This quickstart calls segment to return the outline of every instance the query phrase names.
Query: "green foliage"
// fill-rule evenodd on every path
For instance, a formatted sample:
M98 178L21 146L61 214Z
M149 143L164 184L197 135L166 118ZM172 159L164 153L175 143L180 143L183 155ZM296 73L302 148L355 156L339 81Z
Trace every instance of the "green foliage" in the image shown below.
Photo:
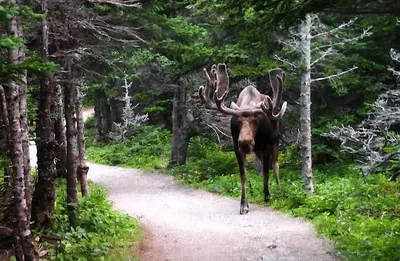
M187 163L184 165L175 167L169 171L170 173L190 183L196 183L215 178L221 176L233 174L237 171L237 167L236 158L233 152L225 153L221 151L217 144L206 138L195 137L190 140L188 151Z
M93 134L93 130L95 126L95 117L93 116L91 116L87 118L84 124L85 129L87 132L90 131L90 134ZM88 137L86 138L92 140L93 140L93 135L92 135Z
M127 167L133 167L147 169L153 169L155 166L160 167L164 167L167 165L170 155L170 142L171 136L170 132L148 125L141 125L135 137L123 143L117 144L112 144L94 143L90 132L87 132L88 140L88 147L87 152L89 160L92 160L99 163L115 166L116 165Z
M115 260L116 257L123 258L132 258L131 248L132 244L140 239L141 235L137 221L130 217L117 211L112 209L112 205L107 199L107 195L105 189L91 184L90 193L88 197L81 197L78 204L79 216L77 227L72 229L69 225L66 201L65 180L60 180L57 189L57 196L55 208L53 226L47 233L61 237L61 244L55 249L50 246L49 256L51 260L78 260L82 261L91 260Z
M0 48L14 49L21 45L23 42L21 38L15 37L11 37L3 35L1 36L0 37Z

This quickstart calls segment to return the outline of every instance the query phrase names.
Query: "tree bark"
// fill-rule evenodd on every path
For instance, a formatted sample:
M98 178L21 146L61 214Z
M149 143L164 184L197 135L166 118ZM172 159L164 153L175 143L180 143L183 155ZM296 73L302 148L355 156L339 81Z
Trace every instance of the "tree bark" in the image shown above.
M101 119L101 110L99 106L97 104L94 108L95 125L94 128L94 140L97 142L101 142L102 140L102 136Z
M23 153L24 171L25 193L26 200L27 204L27 219L30 220L31 216L31 205L32 201L31 188L30 158L29 147L29 131L27 109L27 71L23 70L20 75L19 80L21 81L19 84L19 92L20 98L19 102L20 110L20 118L21 134ZM21 46L18 51L19 51L19 62L23 62L25 59L25 47ZM21 33L20 37L22 38L22 27L21 23L18 23L18 31Z
M178 165L183 165L186 163L187 151L190 139L193 135L192 134L191 123L193 120L193 116L190 111L188 105L188 101L190 97L188 93L188 89L184 86L179 86L174 93L173 104L172 119L173 129L171 145L171 157L169 165L170 167Z
M312 143L311 136L312 138L311 127L311 31L312 21L311 16L309 13L300 26L300 50L302 62L304 69L301 75L300 104L300 147L302 163L301 164L301 174L305 187L310 193L314 192L312 165Z
M76 227L76 222L77 216L76 210L78 201L77 192L77 170L78 164L77 141L77 130L75 122L76 91L76 88L73 82L72 73L72 58L68 56L65 70L67 74L65 86L65 113L66 123L67 145L67 199L69 220L71 227Z
M30 239L31 235L30 226L30 213L29 211L31 195L29 177L29 142L26 150L26 146L28 134L26 112L26 70L13 75L6 88L6 94L9 123L9 134L11 158L13 173L13 190L16 220L14 231L16 246L15 250L17 259L26 260L36 260L37 256L33 244ZM23 38L22 25L19 16L13 16L9 24L8 32L11 37L18 37ZM24 45L17 48L8 50L8 60L10 64L19 64L25 60ZM12 1L11 2L16 8L23 5L23 3ZM20 87L15 79L22 85Z
M77 137L79 156L79 165L77 171L78 178L80 182L81 188L81 192L83 196L87 196L89 192L88 189L87 175L89 168L87 164L86 147L85 135L83 115L83 98L82 91L78 88L76 88L77 94L76 119L77 117Z
M9 127L8 113L7 109L6 98L5 92L3 86L0 85L0 159L5 160L1 167L4 167L4 184L6 189L5 193L5 199L11 198L12 190L12 169L10 168L11 164L10 146Z
M21 125L20 99L26 98L26 96L20 96L20 87L15 80L10 80L6 90L9 124L9 132L11 155L11 160L13 167L13 191L16 216L16 226L14 230L14 234L17 248L16 251L16 255L17 259L30 260L36 260L34 246L30 240L31 232L29 227L28 210L28 204L27 200L31 196L25 194L31 190L26 188L24 148L23 142L24 136L23 132L25 131ZM19 18L15 16L10 20L9 31L10 36L18 37L22 36L22 29ZM20 50L18 48L13 50L9 50L9 62L12 64L18 64L20 61ZM21 82L23 82L26 76L23 74L14 74L13 79L17 79Z
M67 164L67 147L65 121L63 95L61 86L57 84L55 87L55 100L54 117L54 121L55 145L55 150L56 164L57 176L67 178L67 172L66 168Z
M0 157L4 157L5 158L9 156L7 153L8 149L9 140L8 135L8 126L9 128L8 115L6 102L6 98L3 86L0 85Z
M121 122L121 113L119 111L118 105L118 101L114 99L110 99L110 116L111 124L115 123L113 122L117 123Z
M48 228L51 224L51 217L54 210L55 198L55 182L56 178L55 159L55 140L54 127L52 119L52 105L54 101L54 90L50 84L49 78L45 72L41 74L40 85L40 96L38 118L38 124L36 129L37 135L38 179L33 197L32 208L32 220L35 222L34 225L39 228ZM42 19L42 58L45 62L48 58L48 29L47 18ZM42 3L42 13L47 15L47 1L45 0Z
M107 101L107 100L106 96L101 107L102 123L102 131L101 131L103 138L103 140L107 140L107 135L108 133L111 129L112 124L111 119L110 107ZM105 97L105 94L104 95Z
M109 130L109 128L110 122L109 124L110 109L107 103L107 99L106 95L103 90L99 89L97 89L95 94L96 98L96 102L94 110L95 112L95 128L94 137L95 141L99 142L106 141L106 136Z

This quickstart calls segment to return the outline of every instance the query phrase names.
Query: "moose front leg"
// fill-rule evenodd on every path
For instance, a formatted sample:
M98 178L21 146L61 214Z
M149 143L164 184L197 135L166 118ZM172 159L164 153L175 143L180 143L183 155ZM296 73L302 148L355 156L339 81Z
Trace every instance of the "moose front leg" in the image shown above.
M246 193L246 187L247 177L245 164L245 160L246 160L245 156L240 153L239 151L235 151L235 152L239 167L241 182L242 191L240 207L240 214L247 214L249 211L249 206Z

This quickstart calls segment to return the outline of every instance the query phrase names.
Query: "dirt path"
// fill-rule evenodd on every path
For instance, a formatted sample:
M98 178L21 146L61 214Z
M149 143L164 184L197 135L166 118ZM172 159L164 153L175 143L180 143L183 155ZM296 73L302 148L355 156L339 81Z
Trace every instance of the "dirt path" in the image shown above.
M239 215L239 201L182 186L170 177L162 174L146 173L139 170L90 164L89 179L97 183L105 184L109 192L109 197L116 208L132 216L136 217L145 228L146 234L142 255L142 260L180 260L184 261L193 260L221 261L226 260L305 260L309 261L334 260L335 258L326 253L331 247L327 242L316 237L315 231L309 224L298 219L286 216L268 208L251 205L250 213L246 215Z

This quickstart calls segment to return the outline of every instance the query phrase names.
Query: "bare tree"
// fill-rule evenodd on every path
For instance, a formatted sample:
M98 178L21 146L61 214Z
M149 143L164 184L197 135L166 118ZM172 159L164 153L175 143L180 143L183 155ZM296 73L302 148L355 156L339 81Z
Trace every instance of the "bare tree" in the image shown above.
M397 126L400 126L400 89L396 88L385 92L379 96L372 106L372 111L367 115L367 119L354 128L350 126L332 126L329 132L323 135L325 136L340 140L342 150L355 155L362 171L365 176L376 172L378 167L388 165L388 163L395 163L399 166L400 154L399 148L400 146L400 141L399 137L400 131ZM400 62L400 54L392 48L390 52L391 58L395 61ZM395 180L400 174L400 170L398 166L389 180ZM400 73L392 68L388 68L398 80Z
M292 40L281 42L289 48L298 52L300 56L300 61L296 64L278 56L274 56L280 61L286 63L293 67L301 70L300 96L299 100L300 112L300 139L299 139L301 155L301 174L305 187L310 193L314 192L313 176L312 171L312 147L311 118L311 86L313 82L325 80L332 80L358 68L356 66L333 75L315 78L312 78L312 71L316 65L336 53L335 47L353 43L371 34L367 28L361 35L353 37L339 37L339 33L344 30L353 25L356 19L353 19L335 28L328 30L320 22L317 15L313 14L307 14L304 20L299 27L297 32L292 32ZM336 37L326 37L334 35Z
M124 91L124 95L121 99L124 104L122 115L122 123L113 122L113 126L112 131L107 135L111 140L118 141L123 141L132 137L137 129L140 125L148 120L148 114L141 115L137 114L134 110L137 106L133 106L131 100L130 91L132 84L127 82L127 75L124 78L124 84L122 87Z

